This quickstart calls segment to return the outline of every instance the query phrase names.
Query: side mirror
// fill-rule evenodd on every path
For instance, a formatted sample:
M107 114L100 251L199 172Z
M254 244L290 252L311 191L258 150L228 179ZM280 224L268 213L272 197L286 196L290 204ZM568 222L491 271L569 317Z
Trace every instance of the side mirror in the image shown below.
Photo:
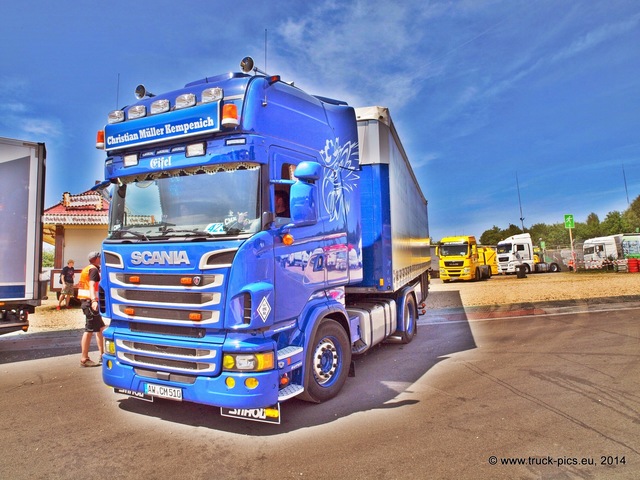
M298 179L309 183L313 183L322 178L322 167L319 163L312 161L304 161L299 164L296 168L294 172L294 176Z
M306 161L299 164L294 171L294 175L298 180L291 186L290 195L290 208L292 223L296 226L315 225L318 221L318 206L317 202L318 192L318 187L314 183L322 177L322 167L318 162Z

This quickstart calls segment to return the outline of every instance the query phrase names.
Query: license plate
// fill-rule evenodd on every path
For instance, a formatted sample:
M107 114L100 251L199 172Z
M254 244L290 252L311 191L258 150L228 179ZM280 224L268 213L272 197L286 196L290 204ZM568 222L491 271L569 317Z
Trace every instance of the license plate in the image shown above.
M180 401L182 401L182 389L178 388L170 387L166 386L147 383L145 386L145 394L157 397Z

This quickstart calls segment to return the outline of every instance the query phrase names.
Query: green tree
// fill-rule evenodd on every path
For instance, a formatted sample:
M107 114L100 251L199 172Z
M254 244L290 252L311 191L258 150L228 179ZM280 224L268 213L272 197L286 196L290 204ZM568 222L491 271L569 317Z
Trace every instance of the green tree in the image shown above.
M54 265L54 251L44 250L42 254L42 267L45 268L52 268Z
M613 235L626 232L630 230L629 224L621 213L617 211L613 211L608 213L601 225L602 235Z
M604 221L600 222L598 215L592 212L587 217L585 222L576 222L572 233L574 241L581 242L593 237L625 233L640 232L640 196L638 196L623 213L616 211L609 212ZM529 230L533 243L537 244L541 238L546 244L548 248L564 247L570 245L569 230L565 228L563 223L549 225L541 223L530 226ZM521 229L512 223L504 231L494 225L491 229L484 232L480 237L481 243L485 245L495 245L499 241L516 234L522 233Z
M480 236L479 240L480 244L485 245L496 245L499 241L503 239L502 232L499 227L494 225L491 229L487 230Z
M586 227L583 234L590 238L598 237L603 235L601 229L600 221L598 215L592 212L587 216L586 223Z

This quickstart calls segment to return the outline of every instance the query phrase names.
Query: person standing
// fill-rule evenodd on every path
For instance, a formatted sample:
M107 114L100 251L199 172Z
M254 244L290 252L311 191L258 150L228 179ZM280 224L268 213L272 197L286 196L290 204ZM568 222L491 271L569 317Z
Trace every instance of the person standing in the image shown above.
M59 303L57 307L57 311L61 309L64 301L67 308L71 308L70 301L74 294L74 277L75 273L74 266L74 260L69 259L66 266L62 269L60 276L60 281L63 285L60 295Z
M85 315L86 320L85 327L81 342L81 367L95 367L102 364L102 357L104 350L103 331L106 327L99 311L99 300L100 264L101 263L100 252L93 251L88 254L89 265L81 271L79 283L78 298L82 300L82 310ZM92 361L89 357L89 352L91 339L95 332L101 359L97 362Z

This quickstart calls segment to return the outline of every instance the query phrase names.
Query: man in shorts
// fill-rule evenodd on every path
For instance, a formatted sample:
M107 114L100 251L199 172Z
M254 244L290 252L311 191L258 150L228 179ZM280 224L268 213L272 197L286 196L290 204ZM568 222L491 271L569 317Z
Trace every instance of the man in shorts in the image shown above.
M64 301L67 308L71 308L70 301L74 294L74 277L75 273L74 266L74 260L69 259L66 266L62 269L60 276L60 280L63 285L62 290L61 288L59 303L56 310L61 310Z
M99 310L99 297L100 265L101 261L100 252L93 251L88 255L89 265L82 270L79 283L78 297L82 302L82 310L85 315L86 320L85 327L81 342L81 367L95 367L102 364L102 357L104 350L103 331L106 327ZM89 357L89 352L91 339L95 332L101 359L97 362L92 361Z

